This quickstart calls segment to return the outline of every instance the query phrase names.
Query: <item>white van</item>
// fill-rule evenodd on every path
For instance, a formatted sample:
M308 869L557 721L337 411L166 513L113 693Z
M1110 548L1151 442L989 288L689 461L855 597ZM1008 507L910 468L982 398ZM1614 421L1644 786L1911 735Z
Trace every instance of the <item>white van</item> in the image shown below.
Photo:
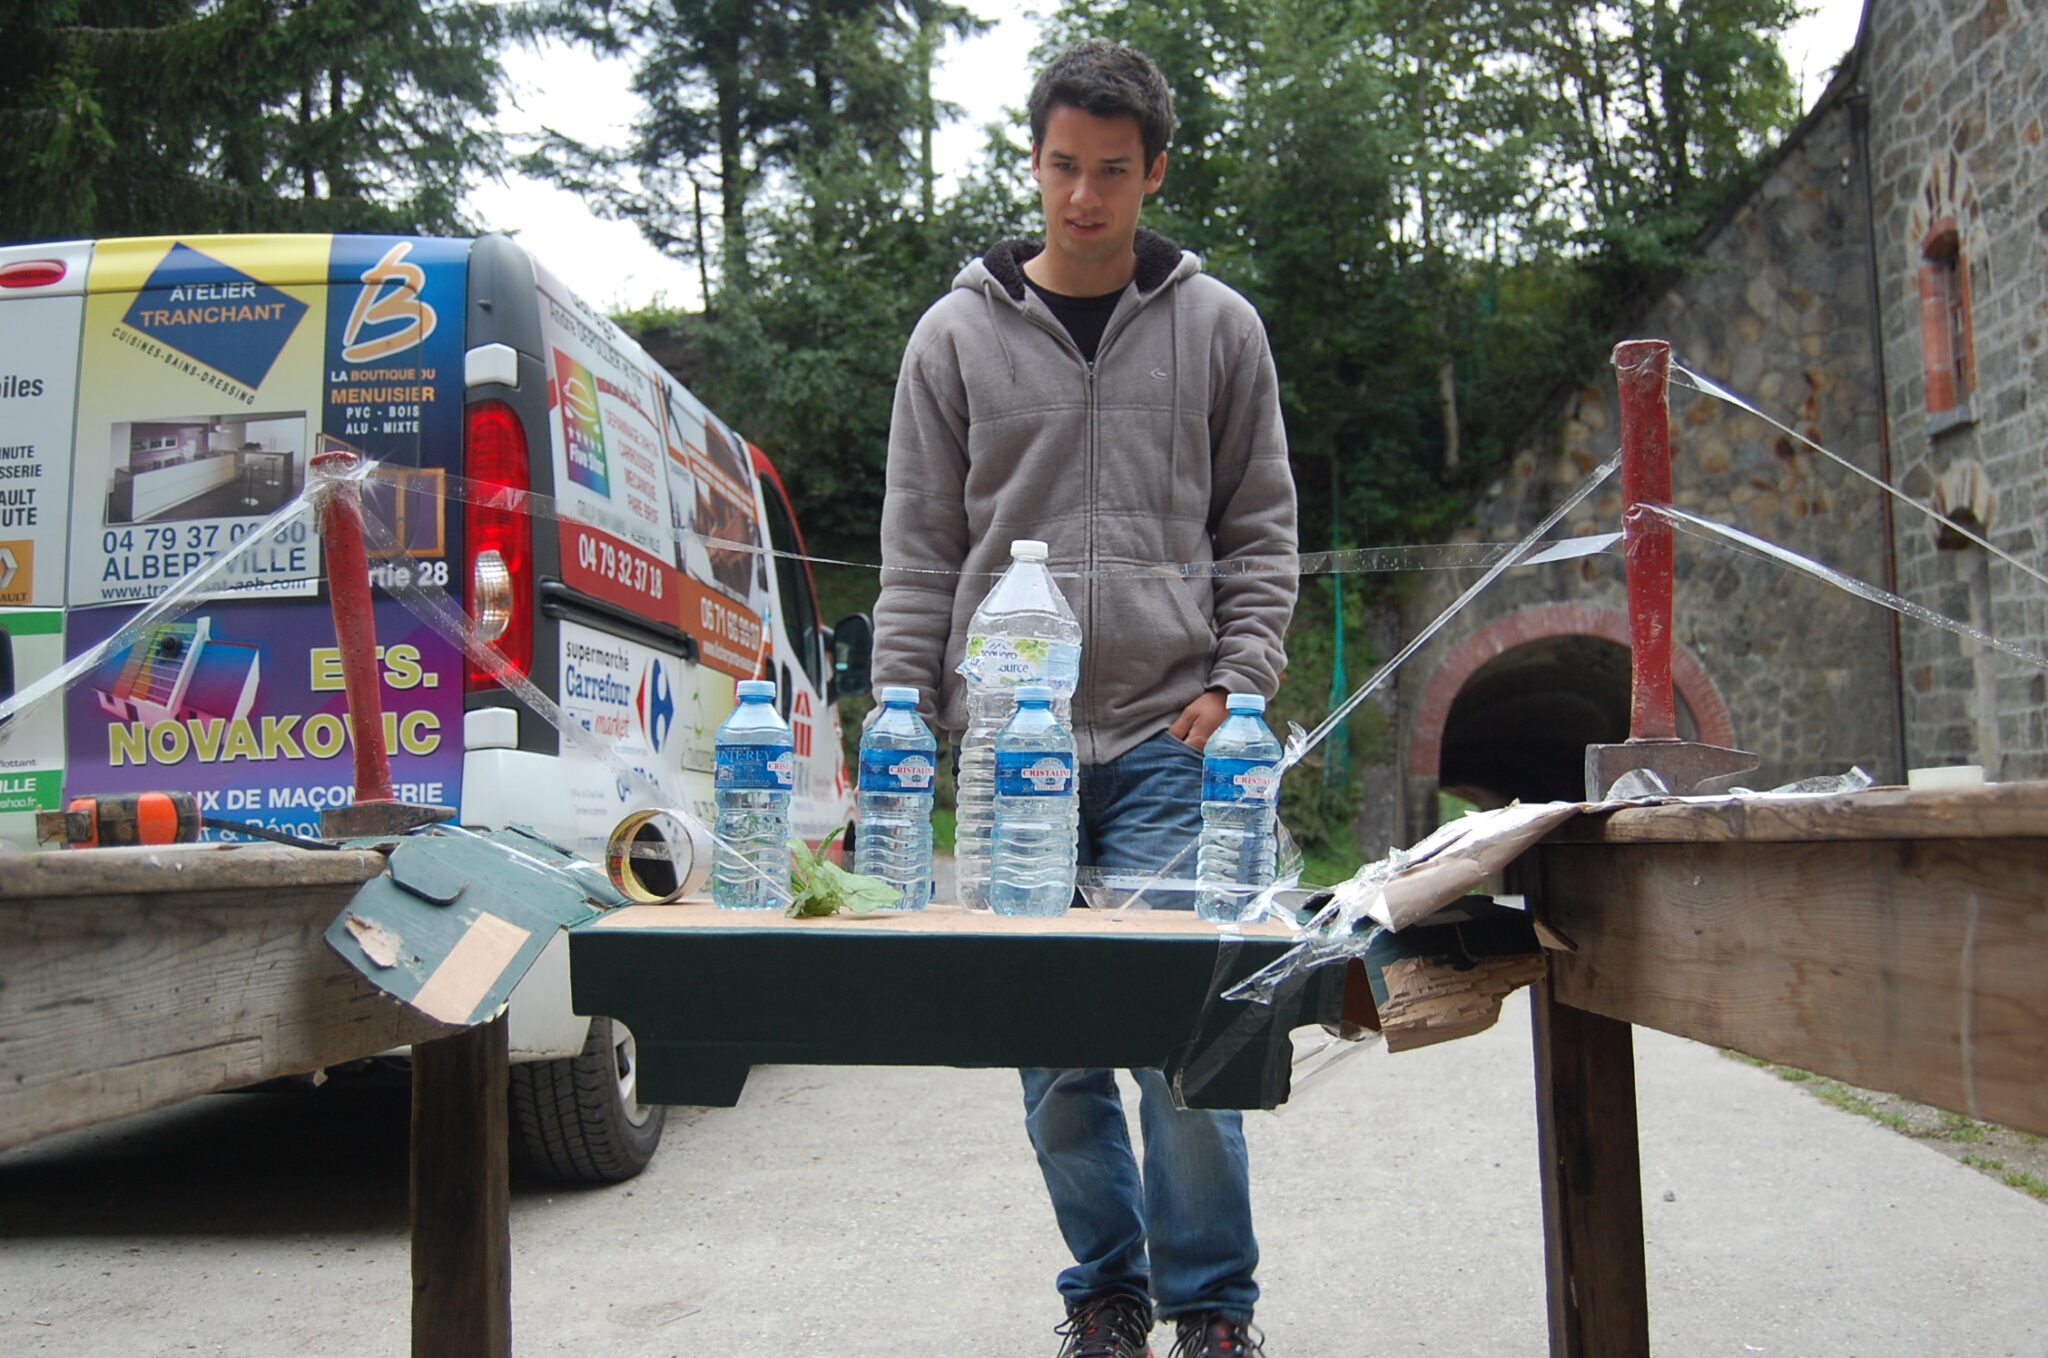
M796 747L795 831L815 843L851 817L835 697L865 685L866 619L842 623L840 681L789 501L771 465L605 317L572 295L511 240L297 235L137 239L0 247L0 699L106 642L148 601L271 518L306 488L314 454L345 447L381 467L371 484L376 625L393 780L400 800L456 806L465 825L523 824L594 856L614 826L650 799L617 771L638 770L667 804L712 818L713 737L743 677L775 678ZM198 606L107 654L58 698L0 728L0 838L31 849L34 815L76 796L160 790L198 793L204 815L317 836L321 809L350 799L352 770L339 661L310 515L275 523ZM637 1103L631 1034L569 1007L566 942L559 938L522 985L510 1009L516 1121L530 1160L562 1176L605 1180L636 1174L658 1144L664 1114ZM592 758L465 657L391 589L446 589L533 684L616 758ZM524 490L553 514L498 509L475 492L482 485Z

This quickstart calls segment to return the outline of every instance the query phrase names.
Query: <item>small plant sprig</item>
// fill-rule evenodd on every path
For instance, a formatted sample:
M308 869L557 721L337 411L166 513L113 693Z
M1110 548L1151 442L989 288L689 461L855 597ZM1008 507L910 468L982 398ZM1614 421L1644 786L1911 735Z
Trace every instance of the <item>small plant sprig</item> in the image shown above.
M785 913L792 918L829 916L843 909L857 916L898 903L902 891L878 879L846 870L825 857L833 843L845 829L841 827L826 838L815 852L800 840L792 840L791 902Z

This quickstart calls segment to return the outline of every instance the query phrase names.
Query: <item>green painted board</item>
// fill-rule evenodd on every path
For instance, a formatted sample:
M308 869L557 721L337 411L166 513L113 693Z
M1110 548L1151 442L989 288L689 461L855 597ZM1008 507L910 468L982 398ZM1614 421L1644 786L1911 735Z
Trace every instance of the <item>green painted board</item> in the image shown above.
M388 870L363 885L325 932L329 946L376 988L439 1022L465 1027L488 1021L503 1009L512 989L558 932L625 901L596 868L558 846L516 828L480 833L434 824L397 839L360 841L359 847L389 847Z
M570 931L572 990L577 1012L607 1015L630 1026L637 1043L640 1097L652 1103L735 1105L751 1067L766 1064L1162 1068L1192 1107L1272 1108L1287 1098L1292 1027L1316 1021L1337 1000L1343 967L1316 973L1268 1007L1223 1000L1218 994L1285 953L1294 941L1285 928L1268 924L1230 935L1183 912L1156 911L1119 921L1107 912L1079 910L1058 919L1007 919L938 905L921 912L793 920L774 912L720 911L704 903L623 908Z

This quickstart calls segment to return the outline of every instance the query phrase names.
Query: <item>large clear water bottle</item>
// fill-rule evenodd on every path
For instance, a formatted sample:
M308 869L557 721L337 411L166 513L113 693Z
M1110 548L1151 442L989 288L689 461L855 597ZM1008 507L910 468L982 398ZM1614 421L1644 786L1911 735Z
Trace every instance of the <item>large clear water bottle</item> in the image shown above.
M931 901L933 857L931 821L936 771L936 739L918 714L919 689L907 686L882 688L880 695L884 706L862 737L859 754L856 871L896 887L903 893L900 908L922 909Z
M998 734L994 747L995 781L993 846L989 904L1002 915L1056 916L1067 912L1074 889L1079 809L1073 738L1052 708L1056 696L1048 686L1028 685L1015 689L1016 711Z
M717 732L715 747L717 817L712 888L714 904L727 909L775 909L786 905L790 898L790 810L795 768L791 730L773 705L777 687L772 681L750 680L738 683L738 705Z
M956 787L956 869L959 903L973 910L989 907L990 849L994 818L994 741L1013 712L1017 687L1036 683L1052 689L1054 709L1063 727L1071 722L1071 697L1079 681L1082 630L1045 564L1049 550L1044 542L1026 539L1011 543L1012 564L972 615L965 658L957 669L968 681L968 728L963 738Z
M1261 718L1267 701L1261 695L1232 693L1227 698L1228 718L1210 736L1204 751L1202 825L1198 851L1199 886L1196 907L1199 917L1214 921L1239 920L1258 892L1272 883L1275 874L1278 768L1283 748Z

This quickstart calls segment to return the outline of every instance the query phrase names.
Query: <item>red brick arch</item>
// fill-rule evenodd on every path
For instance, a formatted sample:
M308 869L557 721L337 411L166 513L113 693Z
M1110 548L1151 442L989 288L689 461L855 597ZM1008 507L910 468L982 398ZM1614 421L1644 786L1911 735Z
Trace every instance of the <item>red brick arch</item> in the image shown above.
M1432 672L1412 724L1408 775L1434 778L1439 772L1442 735L1453 703L1468 679L1485 663L1520 646L1555 637L1590 636L1629 647L1628 620L1623 611L1589 604L1557 604L1530 608L1491 623L1457 644ZM1732 722L1725 702L1700 659L1674 641L1672 663L1674 687L1696 721L1700 742L1733 748L1735 744Z

